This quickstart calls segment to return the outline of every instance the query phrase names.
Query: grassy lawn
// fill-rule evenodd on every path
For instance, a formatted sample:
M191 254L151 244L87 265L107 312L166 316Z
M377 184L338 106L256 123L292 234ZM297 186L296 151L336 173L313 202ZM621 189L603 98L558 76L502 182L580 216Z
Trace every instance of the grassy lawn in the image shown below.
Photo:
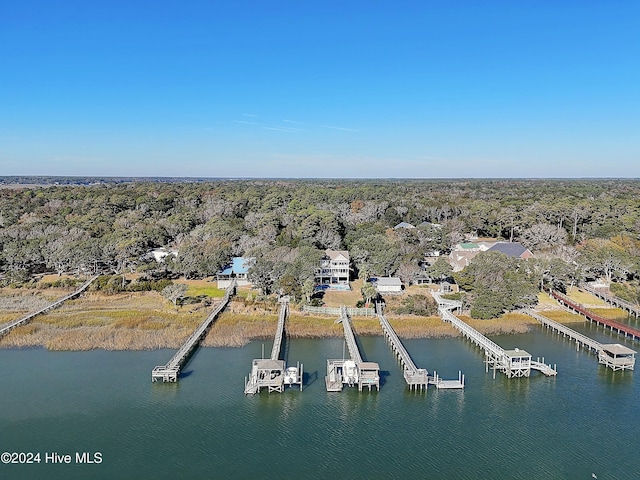
M226 290L217 288L217 283L207 280L190 280L181 279L175 283L185 284L188 288L185 296L192 297L207 296L211 298L222 298Z
M351 287L351 291L334 291L326 290L322 299L327 307L339 307L342 305L353 307L359 300L363 300L361 292L362 284L362 280L357 280L350 283Z

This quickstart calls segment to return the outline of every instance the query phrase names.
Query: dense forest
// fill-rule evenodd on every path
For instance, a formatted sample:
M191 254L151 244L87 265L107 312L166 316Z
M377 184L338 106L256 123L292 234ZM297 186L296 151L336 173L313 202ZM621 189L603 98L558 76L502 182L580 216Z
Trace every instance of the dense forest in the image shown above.
M518 241L534 252L535 258L524 263L482 255L455 278L468 294L466 299L475 309L479 318L534 301L534 290L545 283L561 289L572 283L600 277L615 283L620 295L637 302L635 283L640 269L640 180L276 180L80 179L0 178L0 280L4 285L28 283L34 276L45 272L86 273L98 270L119 273L137 271L152 279L176 277L201 278L215 274L233 256L255 257L256 261L250 273L254 283L266 293L281 291L307 297L313 272L324 249L348 249L356 277L398 275L407 283L420 271L426 252L437 250L445 254L467 234ZM159 265L148 253L159 246L176 252ZM452 276L444 262L437 262L426 270L435 277ZM402 220L420 226L415 229L393 229Z

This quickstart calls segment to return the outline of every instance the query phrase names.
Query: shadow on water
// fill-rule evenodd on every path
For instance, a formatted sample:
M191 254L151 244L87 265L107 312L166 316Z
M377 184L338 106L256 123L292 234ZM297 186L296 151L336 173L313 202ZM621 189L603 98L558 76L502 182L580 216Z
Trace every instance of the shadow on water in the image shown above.
M180 379L182 378L186 378L192 375L194 371L195 370L188 370L186 371L181 371L178 378Z
M318 379L318 372L317 370L311 373L307 372L303 372L303 387L306 387L311 385L317 381Z
M380 388L382 388L387 382L386 378L390 376L390 372L387 370L379 370L379 380Z

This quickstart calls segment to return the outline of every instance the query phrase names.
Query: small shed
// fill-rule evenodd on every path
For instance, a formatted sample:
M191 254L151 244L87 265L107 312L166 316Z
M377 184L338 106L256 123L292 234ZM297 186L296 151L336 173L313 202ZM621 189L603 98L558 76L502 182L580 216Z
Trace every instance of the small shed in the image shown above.
M401 293L402 289L402 283L399 277L382 277L376 279L375 285L378 293Z
M508 364L506 369L506 373L509 378L516 377L529 377L531 368L531 354L518 348L511 350L506 350L505 353L507 357Z
M598 356L599 363L603 364L615 371L620 370L634 370L636 351L620 344L603 344Z

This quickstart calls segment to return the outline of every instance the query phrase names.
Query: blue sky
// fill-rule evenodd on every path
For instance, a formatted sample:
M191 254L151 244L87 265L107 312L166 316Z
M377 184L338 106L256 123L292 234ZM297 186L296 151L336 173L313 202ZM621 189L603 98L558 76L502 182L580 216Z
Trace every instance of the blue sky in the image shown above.
M640 2L634 1L369 1L114 1L108 2L7 0L0 8L0 175L113 175L225 177L640 177Z

